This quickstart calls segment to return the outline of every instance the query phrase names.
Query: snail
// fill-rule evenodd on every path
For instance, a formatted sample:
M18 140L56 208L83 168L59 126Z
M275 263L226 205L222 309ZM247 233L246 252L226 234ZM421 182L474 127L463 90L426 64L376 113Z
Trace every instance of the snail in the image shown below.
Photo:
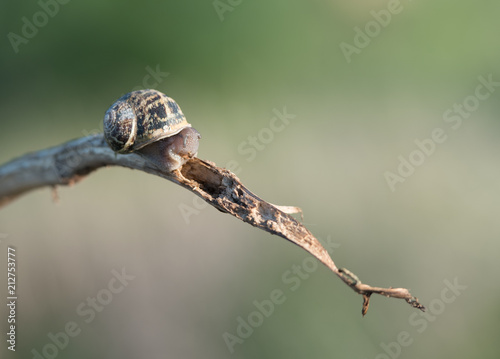
M177 103L171 98L156 90L148 89L131 92L118 99L106 112L104 118L104 136L111 149L117 153L121 154L136 153L146 158L161 168L171 172L181 167L190 158L196 156L201 136L198 131L189 124Z

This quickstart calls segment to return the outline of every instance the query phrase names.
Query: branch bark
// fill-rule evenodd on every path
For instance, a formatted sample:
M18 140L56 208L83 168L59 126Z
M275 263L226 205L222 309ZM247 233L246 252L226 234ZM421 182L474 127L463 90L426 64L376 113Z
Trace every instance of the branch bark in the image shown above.
M405 288L379 288L362 283L356 275L344 268L338 268L320 242L299 222L276 206L261 199L248 190L232 172L216 166L214 163L194 157L176 171L170 172L156 166L151 162L137 154L117 155L108 146L103 135L93 135L74 140L58 146L25 155L0 166L0 207L4 206L19 196L31 190L46 186L73 185L97 169L106 166L120 166L141 171L158 176L173 182L194 193L219 210L261 229L284 238L309 252L334 273L348 286L363 297L362 315L365 315L368 309L370 296L374 293L388 297L403 299L413 307L425 311L425 307Z

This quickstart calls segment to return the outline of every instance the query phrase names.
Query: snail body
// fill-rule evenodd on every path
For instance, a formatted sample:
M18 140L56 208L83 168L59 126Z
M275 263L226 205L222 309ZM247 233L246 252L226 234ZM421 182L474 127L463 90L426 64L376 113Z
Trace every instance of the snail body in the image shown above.
M153 90L139 90L127 94L118 99L106 112L104 119L104 133L106 141L112 150L118 153L123 154L135 152L153 162L158 166L171 171L179 168L190 158L195 156L198 150L200 135L187 121L180 108L174 100L159 91Z

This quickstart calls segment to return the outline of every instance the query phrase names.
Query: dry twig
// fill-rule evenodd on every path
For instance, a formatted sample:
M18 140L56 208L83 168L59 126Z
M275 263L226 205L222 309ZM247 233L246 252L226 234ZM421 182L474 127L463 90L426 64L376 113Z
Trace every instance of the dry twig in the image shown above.
M346 269L337 267L323 246L303 225L274 205L261 199L249 191L231 171L217 167L214 163L196 158L192 158L178 170L171 172L163 170L137 154L117 155L108 146L102 134L77 139L55 147L22 156L0 167L0 207L5 205L20 195L30 190L45 186L70 185L76 183L93 171L104 166L120 166L143 171L172 181L191 191L222 212L230 214L241 220L266 231L284 238L297 245L310 253L326 266L356 292L363 296L362 314L365 315L368 309L370 296L374 293L388 297L401 298L414 307L424 311L425 307L405 288L385 288L373 287L362 283L357 276Z

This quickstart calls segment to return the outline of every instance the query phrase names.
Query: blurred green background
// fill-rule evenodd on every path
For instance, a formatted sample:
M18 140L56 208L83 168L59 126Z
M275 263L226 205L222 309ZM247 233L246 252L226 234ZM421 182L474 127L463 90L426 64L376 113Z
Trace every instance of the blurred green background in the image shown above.
M12 32L23 37L23 19L44 23L39 2L1 1L0 86L0 162L102 130L102 115L119 96L141 86L153 87L176 99L190 122L203 136L198 156L223 166L235 160L239 178L255 193L272 203L301 206L305 225L329 248L337 265L349 268L370 285L407 287L430 307L426 318L400 300L373 297L367 317L360 317L362 299L322 267L313 268L295 291L285 280L295 266L312 265L308 254L287 242L199 204L191 193L155 177L122 168L101 169L73 187L59 189L59 203L52 202L50 189L36 190L0 210L1 256L5 259L8 245L16 246L18 258L18 358L33 358L33 350L60 358L207 358L348 358L499 357L498 260L500 227L498 223L500 134L500 92L493 86L488 99L478 101L457 129L444 119L445 112L474 94L481 78L500 81L499 2L491 1L313 1L104 1L88 0L61 4L31 38L12 46ZM418 148L414 141L428 139L435 128L442 128L447 138L392 192L385 177L387 170L397 174L400 161ZM229 348L222 334L237 335L238 318L257 320L255 301L261 302L280 289L286 299L247 336ZM75 322L82 331L56 352L48 334L61 332L69 322ZM120 293L105 297L114 270L122 271L134 277ZM76 309L96 294L104 304L88 324ZM295 116L282 131L269 134L270 120L282 109ZM355 36L365 44L347 59L340 44L355 45ZM263 138L251 159L249 135ZM459 289L447 290L446 281L459 283ZM6 282L2 274L0 292L5 298ZM193 215L183 216L182 209L191 208ZM373 24L377 16L386 26ZM2 346L2 357L10 353Z

